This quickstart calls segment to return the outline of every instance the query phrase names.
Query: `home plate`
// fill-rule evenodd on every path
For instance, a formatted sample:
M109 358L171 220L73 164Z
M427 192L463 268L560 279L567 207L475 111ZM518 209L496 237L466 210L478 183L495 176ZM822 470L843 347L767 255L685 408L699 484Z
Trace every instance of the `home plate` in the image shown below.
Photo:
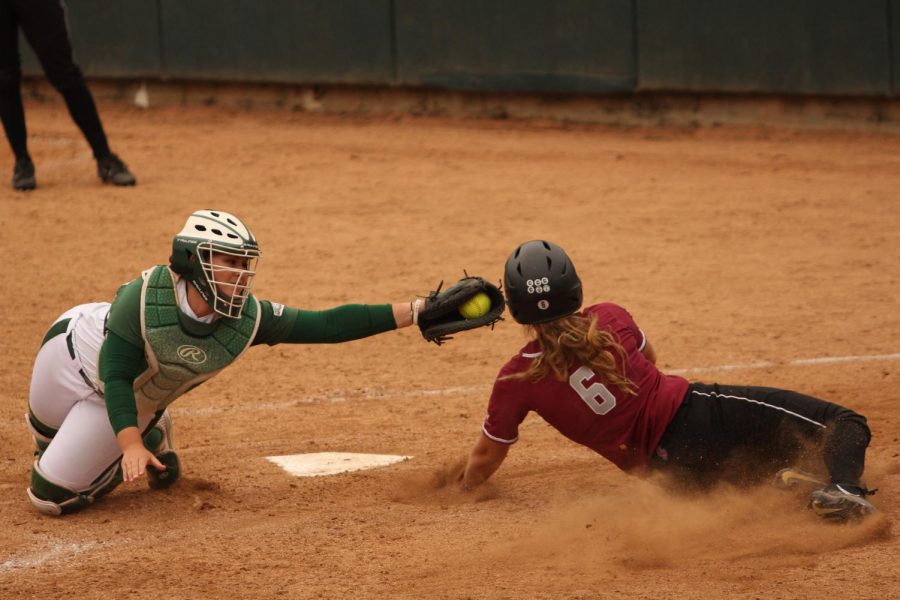
M292 475L304 477L331 475L340 473L381 467L410 459L410 456L331 452L323 452L321 453L313 453L265 457L270 461L281 467Z

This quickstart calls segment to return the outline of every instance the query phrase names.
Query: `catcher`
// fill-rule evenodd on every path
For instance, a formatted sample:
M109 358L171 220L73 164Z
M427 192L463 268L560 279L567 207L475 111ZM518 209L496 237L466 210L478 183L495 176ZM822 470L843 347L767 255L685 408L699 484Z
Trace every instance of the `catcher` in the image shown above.
M810 485L810 508L823 518L842 521L859 518L875 510L866 497L872 493L861 481L870 432L864 417L847 408L794 392L770 388L695 383L658 371L653 347L627 311L616 304L598 304L582 309L582 284L570 259L560 247L545 241L530 241L518 247L506 262L504 284L508 307L514 319L527 327L533 339L502 367L494 385L482 431L458 483L467 491L483 483L499 468L518 435L518 426L532 409L566 437L599 453L626 472L657 470L673 475L672 480L696 489L724 480L737 484L748 484L774 477L780 486ZM792 467L800 458L809 462L815 474Z
M180 396L217 374L254 345L288 343L339 343L418 324L427 340L442 342L449 334L491 324L499 318L504 305L500 290L477 277L467 277L447 290L408 302L374 305L352 304L321 311L302 310L255 298L251 293L260 253L256 238L241 220L227 212L203 210L193 213L174 239L169 265L154 266L120 288L112 304L105 302L78 305L60 316L45 335L34 365L26 420L38 450L27 495L38 510L55 516L83 509L121 483L147 475L151 489L172 486L182 470L172 439L172 419L166 407ZM461 304L480 292L492 294L496 300L488 314L472 321L452 314Z

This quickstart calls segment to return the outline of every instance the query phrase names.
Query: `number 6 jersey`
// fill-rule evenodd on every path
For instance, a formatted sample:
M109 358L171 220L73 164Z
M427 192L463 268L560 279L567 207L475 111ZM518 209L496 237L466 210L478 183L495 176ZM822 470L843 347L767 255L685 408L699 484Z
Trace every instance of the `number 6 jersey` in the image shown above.
M627 393L600 377L587 366L573 364L565 381L559 381L552 372L537 381L506 377L525 371L533 360L541 354L537 341L530 342L502 368L494 385L483 427L484 435L497 442L511 444L518 440L518 427L529 411L534 411L566 437L595 451L626 471L645 466L687 392L688 381L681 377L665 375L640 353L646 343L644 335L626 309L614 304L605 303L591 306L579 313L586 318L596 317L598 329L609 330L625 350L624 369L621 357L616 356L617 369L633 383L635 395Z

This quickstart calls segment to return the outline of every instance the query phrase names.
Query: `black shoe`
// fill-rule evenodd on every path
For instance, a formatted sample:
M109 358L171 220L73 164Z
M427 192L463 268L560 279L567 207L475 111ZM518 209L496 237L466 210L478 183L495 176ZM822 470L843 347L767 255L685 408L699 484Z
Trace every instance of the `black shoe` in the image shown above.
M104 183L109 183L119 186L134 186L136 183L136 178L128 169L124 163L116 154L110 153L109 155L97 161L98 169L98 174Z
M16 160L12 182L14 190L23 191L32 190L36 188L36 181L34 164L30 158L27 157Z
M810 494L810 508L819 516L825 519L839 521L857 520L876 511L875 507L864 498L874 492L855 486L832 484Z

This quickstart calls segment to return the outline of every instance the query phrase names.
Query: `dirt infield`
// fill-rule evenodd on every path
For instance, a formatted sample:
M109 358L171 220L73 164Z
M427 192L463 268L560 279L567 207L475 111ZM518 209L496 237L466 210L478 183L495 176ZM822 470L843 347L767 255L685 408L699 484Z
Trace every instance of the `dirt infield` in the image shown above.
M888 598L900 589L900 547L891 524L900 517L900 397L900 135L748 128L680 129L608 128L533 122L351 117L193 107L139 110L115 103L100 106L113 145L139 177L135 190L100 186L89 150L59 103L29 103L28 122L40 189L25 195L10 191L11 154L0 151L0 246L9 266L0 286L3 310L0 412L0 597L491 598ZM588 450L570 443L533 415L524 422L521 439L491 483L470 497L445 485L478 436L492 377L525 338L514 322L465 335L443 348L427 344L411 329L340 345L256 347L235 367L175 403L172 411L186 475L172 490L151 493L143 481L120 488L86 512L58 520L36 514L26 499L32 446L24 424L31 364L46 328L60 312L77 303L111 299L118 285L167 258L172 236L196 208L221 208L244 217L259 238L263 252L257 296L313 310L348 302L405 301L464 271L498 279L507 253L519 242L542 236L568 248L586 286L586 303L609 299L627 306L655 345L663 369L682 370L692 379L793 388L846 405L868 416L873 433L866 478L882 514L854 527L826 526L803 509L802 499L771 489L721 489L702 499L667 496L651 483L627 477ZM413 459L389 467L319 478L291 478L265 456L328 451L408 455Z

